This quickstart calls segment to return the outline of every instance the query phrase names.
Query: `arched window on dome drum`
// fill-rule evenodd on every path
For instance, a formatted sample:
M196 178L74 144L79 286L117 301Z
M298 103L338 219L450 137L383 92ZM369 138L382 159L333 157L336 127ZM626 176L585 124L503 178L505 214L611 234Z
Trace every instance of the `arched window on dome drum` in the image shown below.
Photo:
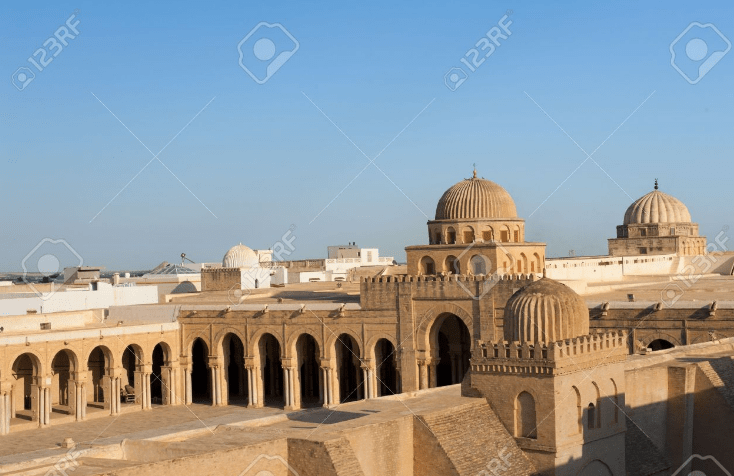
M489 242L494 240L494 233L492 228L487 229L489 230L485 230L483 231L483 235L482 237L485 242Z
M536 411L534 398L530 393L523 391L517 396L515 403L515 437L533 438L537 438L536 417Z
M513 233L513 241L516 242L520 242L520 233L519 229L515 229Z
M509 242L510 240L510 231L508 227L504 225L500 232L500 241L503 242Z
M528 271L528 260L525 254L521 252L520 257L518 261L518 272L521 273L527 273Z
M449 227L446 231L446 243L449 244L454 244L456 241L456 233L454 229L455 228Z
M435 263L433 259L428 256L424 256L420 261L419 274L426 275L431 275L435 274Z
M461 274L460 263L456 257L451 255L446 258L444 265L444 271L448 273L459 275Z
M488 266L488 259L483 256L479 255L474 255L470 260L470 268L473 275L485 275L489 273Z
M473 243L475 239L475 236L474 231L472 227L466 227L463 231L463 242L466 243Z

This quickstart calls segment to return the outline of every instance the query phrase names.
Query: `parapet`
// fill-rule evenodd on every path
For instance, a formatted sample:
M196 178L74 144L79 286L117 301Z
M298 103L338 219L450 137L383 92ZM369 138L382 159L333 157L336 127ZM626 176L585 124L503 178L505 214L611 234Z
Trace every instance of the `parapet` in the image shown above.
M629 353L628 337L626 331L613 331L605 333L587 335L548 344L537 343L499 341L495 343L478 341L473 351L472 360L472 371L479 373L522 373L556 375L564 374L601 365L623 361Z
M500 293L504 302L517 290L533 282L538 278L535 274L477 275L450 275L398 275L361 278L360 287L360 302L363 309L383 310L396 309L396 298L398 294L407 294L420 299L463 300L470 299L490 299Z

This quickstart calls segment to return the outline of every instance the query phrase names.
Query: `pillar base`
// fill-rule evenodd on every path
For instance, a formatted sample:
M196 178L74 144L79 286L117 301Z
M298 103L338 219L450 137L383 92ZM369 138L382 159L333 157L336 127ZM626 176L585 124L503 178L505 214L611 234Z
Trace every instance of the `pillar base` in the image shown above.
M292 406L288 405L290 406L284 406L284 410L289 411L296 411L302 409L298 406Z

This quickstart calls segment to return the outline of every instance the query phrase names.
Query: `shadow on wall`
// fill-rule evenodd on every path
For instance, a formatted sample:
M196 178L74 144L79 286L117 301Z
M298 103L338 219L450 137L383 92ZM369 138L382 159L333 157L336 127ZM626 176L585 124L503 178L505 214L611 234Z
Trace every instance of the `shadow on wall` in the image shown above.
M618 456L624 451L627 475L644 476L685 476L697 471L710 476L717 475L725 476L734 474L734 457L729 436L734 425L734 358L729 356L716 359L691 359L690 363L698 363L696 367L671 366L667 368L667 385L646 374L643 379L651 379L651 385L661 387L658 395L647 396L648 402L637 406L627 399L643 399L646 388L636 389L626 395L620 394L620 401L626 402L624 408L617 407L610 397L604 397L590 405L582 401L577 414L568 416L577 420L585 445L582 454L554 469L557 476L594 476L617 475L610 468L619 465ZM613 435L601 436L615 418L625 419L626 427L623 450L617 446L622 442ZM522 448L531 443L533 438L517 438L518 431L532 435L533 431L519 430L524 427L525 411L516 428L507 428ZM497 474L512 474L511 463L505 472L497 470ZM542 419L542 414L534 415L538 419Z

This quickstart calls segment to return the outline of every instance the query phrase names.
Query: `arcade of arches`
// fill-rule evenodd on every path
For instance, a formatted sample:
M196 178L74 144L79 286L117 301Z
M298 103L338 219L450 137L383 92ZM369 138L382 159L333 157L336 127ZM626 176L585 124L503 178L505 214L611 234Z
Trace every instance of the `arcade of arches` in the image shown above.
M140 336L140 343L125 344L122 340L105 345L81 347L82 341L58 343L55 349L52 342L45 343L46 349L34 347L19 350L8 364L8 368L0 367L0 421L0 434L6 434L16 426L24 429L31 425L43 427L50 425L52 421L60 423L85 420L89 414L117 415L125 408L151 409L154 405L175 403L177 362L171 346L165 340L151 341L149 337ZM41 355L49 355L46 360Z

